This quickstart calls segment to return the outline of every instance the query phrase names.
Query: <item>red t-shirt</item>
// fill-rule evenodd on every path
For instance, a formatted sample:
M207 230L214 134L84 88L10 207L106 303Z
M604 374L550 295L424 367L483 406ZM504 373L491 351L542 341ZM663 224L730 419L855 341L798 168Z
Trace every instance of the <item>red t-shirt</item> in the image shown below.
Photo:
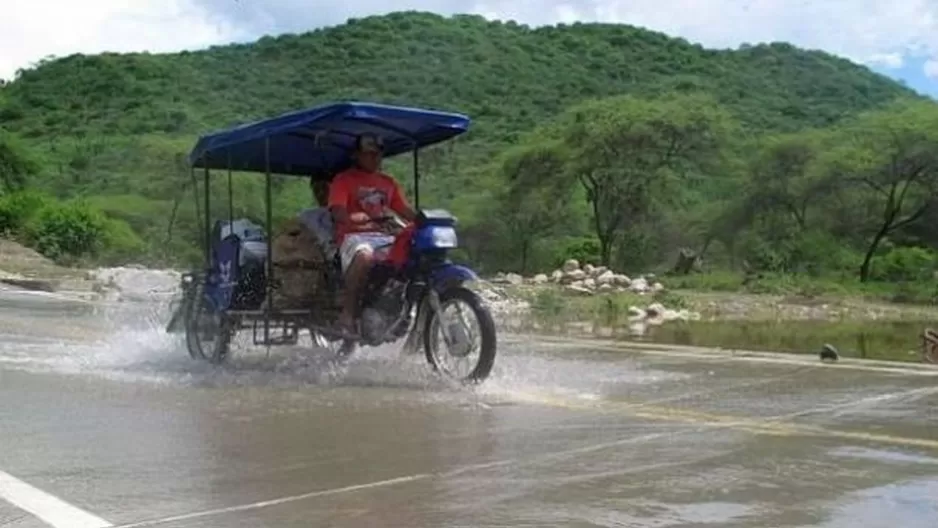
M390 176L379 172L369 173L356 168L352 168L336 175L330 185L328 204L330 208L336 206L344 207L349 215L363 211L373 217L382 216L387 208L400 213L407 205L398 183ZM348 233L373 231L374 228L365 224L352 224L342 225L338 223L335 227L337 244L341 244Z

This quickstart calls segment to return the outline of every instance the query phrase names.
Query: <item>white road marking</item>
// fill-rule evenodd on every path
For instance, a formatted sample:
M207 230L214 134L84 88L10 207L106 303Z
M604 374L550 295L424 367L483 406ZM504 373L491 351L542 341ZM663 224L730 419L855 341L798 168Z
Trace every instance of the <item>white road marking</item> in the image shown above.
M121 525L117 528L126 528L147 526L222 514L257 509L322 496L344 493L416 481L433 477L433 474L416 474L407 476L350 486L317 491L248 504L197 512L170 517Z
M938 387L922 387L903 391L871 396L857 400L834 404L819 406L803 410L764 418L768 422L783 421L801 417L812 414L832 413L836 416L841 415L844 411L848 411L856 408L880 403L891 400L899 400L907 398L917 399L938 393Z
M30 485L0 470L0 498L27 512L32 514L54 528L106 528L115 526L109 522L70 504L52 495Z

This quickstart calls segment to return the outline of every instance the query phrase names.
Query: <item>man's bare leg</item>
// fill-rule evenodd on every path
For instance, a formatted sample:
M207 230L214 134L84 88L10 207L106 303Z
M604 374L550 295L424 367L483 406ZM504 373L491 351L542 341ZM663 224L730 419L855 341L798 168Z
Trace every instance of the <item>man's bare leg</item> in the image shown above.
M373 253L371 249L363 249L356 253L346 273L345 282L345 294L343 300L343 311L340 317L340 324L346 331L352 331L354 327L354 318L355 308L369 272L373 264Z

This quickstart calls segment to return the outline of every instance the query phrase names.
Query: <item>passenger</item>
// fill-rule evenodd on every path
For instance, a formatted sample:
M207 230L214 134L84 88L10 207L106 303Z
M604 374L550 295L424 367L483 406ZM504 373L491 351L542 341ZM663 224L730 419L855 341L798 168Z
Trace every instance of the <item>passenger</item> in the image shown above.
M328 189L328 180L318 175L313 175L310 179L310 187L318 207L305 209L292 218L287 219L281 226L273 240L272 251L274 276L277 280L271 300L273 306L279 309L299 309L319 306L324 299L321 295L326 285L323 281L322 269L329 270L337 253L334 238L331 215L327 207Z
M298 214L299 220L314 233L327 263L331 263L337 251L333 218L328 206L329 192L329 181L312 176L310 180L310 185L313 197L318 207L305 209Z
M408 221L416 220L416 215L405 199L398 183L394 178L380 171L383 152L383 143L381 137L371 134L362 134L356 138L352 154L355 166L335 176L330 187L328 203L334 218L342 272L345 278L345 293L342 305L342 313L339 323L345 331L354 332L354 311L366 279L376 257L387 251L395 239L378 220L386 218L388 208Z

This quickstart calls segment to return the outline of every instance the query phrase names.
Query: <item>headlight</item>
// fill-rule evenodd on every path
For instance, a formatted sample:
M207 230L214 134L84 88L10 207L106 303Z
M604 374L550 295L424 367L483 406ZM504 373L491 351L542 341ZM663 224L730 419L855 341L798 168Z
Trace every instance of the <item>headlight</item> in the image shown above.
M455 229L451 227L434 227L431 231L431 235L432 245L437 248L456 248L458 241Z

